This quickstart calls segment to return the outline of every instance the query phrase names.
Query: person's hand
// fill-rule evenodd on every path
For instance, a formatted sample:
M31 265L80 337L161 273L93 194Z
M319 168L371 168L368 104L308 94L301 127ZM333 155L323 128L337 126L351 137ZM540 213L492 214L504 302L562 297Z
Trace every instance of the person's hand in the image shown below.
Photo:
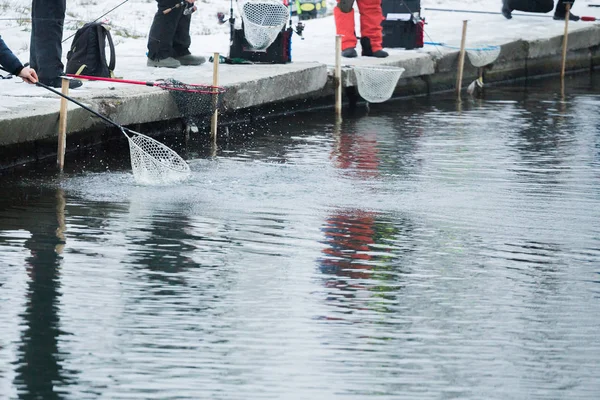
M189 3L192 4L194 4L195 0L185 0Z
M30 84L34 84L38 82L38 78L37 74L35 70L27 66L23 68L19 74L19 78L20 77L26 82Z

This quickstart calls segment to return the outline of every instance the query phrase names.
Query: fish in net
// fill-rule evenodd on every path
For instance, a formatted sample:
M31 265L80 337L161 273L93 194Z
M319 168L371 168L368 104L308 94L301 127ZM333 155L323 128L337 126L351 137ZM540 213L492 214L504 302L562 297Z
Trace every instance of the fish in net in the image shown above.
M484 46L486 47L474 48L466 48L465 50L471 64L478 69L478 78L469 84L466 91L471 95L475 95L482 92L484 86L483 77L484 67L485 67L493 63L498 57L501 50L501 46Z

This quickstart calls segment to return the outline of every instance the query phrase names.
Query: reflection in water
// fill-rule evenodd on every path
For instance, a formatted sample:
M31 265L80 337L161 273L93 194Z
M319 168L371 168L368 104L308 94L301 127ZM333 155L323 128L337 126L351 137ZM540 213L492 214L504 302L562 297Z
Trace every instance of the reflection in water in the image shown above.
M398 256L392 252L392 246L397 230L391 225L390 221L376 220L377 215L373 213L357 211L340 211L338 214L331 216L322 230L325 236L324 256L319 259L320 270L327 276L325 286L329 289L328 300L343 313L352 313L352 309L371 308L376 304L367 298L371 297L378 297L382 299L394 300L398 290L399 283L395 282L399 273ZM378 307L379 311L385 311L385 307ZM369 306L365 306L365 302L370 302ZM327 319L337 319L335 316Z
M377 213L360 210L341 210L328 217L322 231L325 236L324 257L319 260L320 267L323 273L330 275L325 284L330 289L329 300L335 300L335 305L351 313L352 309L364 306L353 301L359 292L376 292L378 296L385 297L384 293L395 289L378 284L378 280L388 278L380 272L393 269L394 258L390 252L390 241L396 231L390 221L376 221ZM370 120L370 129L362 130L360 123L356 123L357 131L353 133L344 132L340 124L336 125L334 132L336 141L331 157L336 168L353 171L361 179L374 179L378 177L380 164L377 135L373 130L373 119L364 118L365 122Z
M23 229L30 232L30 238L24 242L30 253L25 266L29 280L27 292L26 308L20 317L24 326L18 351L16 375L14 383L21 399L57 399L62 398L58 391L66 382L60 363L59 337L63 334L60 329L59 312L60 290L60 272L61 256L65 243L65 198L62 189L57 189L55 194L47 190L42 190L37 193L25 192L9 213L13 216L14 229Z
M491 88L480 101L464 99L458 112L455 95L373 106L367 116L353 116L334 126L330 115L287 117L251 134L242 146L230 141L219 149L218 159L191 159L192 178L184 184L166 188L134 187L129 171L64 175L57 195L53 182L6 181L0 203L0 398L7 388L9 399L105 398L110 399L410 399L597 399L600 392L600 301L600 184L598 95L574 96L563 103L533 88L526 96Z
M192 244L193 239L202 240L187 233L190 229L189 216L177 209L159 209L150 217L137 215L135 221L136 230L126 236L126 240L131 246L133 250L131 254L133 264L139 266L145 273L146 279L153 281L158 286L165 284L181 285L186 283L180 273L197 266L190 254L196 249ZM135 202L135 209L153 210L151 202L140 202L138 198ZM165 287L162 294L174 294ZM143 231L145 235L139 235L139 231Z
M379 163L378 159L377 134L371 130L370 132L348 133L342 133L336 134L336 144L331 155L337 168L356 172L360 177L365 179L378 177L377 167ZM337 127L336 132L341 128Z

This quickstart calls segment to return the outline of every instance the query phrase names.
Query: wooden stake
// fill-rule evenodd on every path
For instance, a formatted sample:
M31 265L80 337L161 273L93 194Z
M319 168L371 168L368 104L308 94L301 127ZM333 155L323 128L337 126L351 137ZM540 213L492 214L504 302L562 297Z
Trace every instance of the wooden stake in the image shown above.
M59 188L56 192L56 214L58 226L55 233L57 238L59 239L59 244L55 245L55 250L57 254L62 254L65 246L66 240L65 232L66 230L66 221L65 214L66 200L64 190Z
M465 46L466 42L467 24L468 20L464 20L463 23L461 45L459 56L458 74L457 76L456 89L458 98L461 98L461 93L463 73L465 57Z
M562 58L561 73L560 78L561 76L561 81L564 80L566 67L567 44L568 40L568 25L570 14L570 8L571 4L570 3L566 3L565 23L564 30L563 42L562 53Z
M335 112L337 117L341 119L342 111L342 88L341 65L341 55L342 39L342 35L336 35L335 52L335 70L334 74L335 96Z
M57 154L57 162L60 172L63 172L64 166L64 160L66 148L67 117L67 100L61 96L61 99L59 117L58 147ZM68 96L69 92L69 79L62 79L62 83L61 90L62 94Z
M218 102L218 96L221 94L216 94L218 95L213 96L213 106L216 108L212 116L211 123L211 135L212 141L214 146L216 146L217 138L218 114L218 110L217 108ZM219 59L220 57L218 52L215 52L213 56L213 86L218 86L219 71Z

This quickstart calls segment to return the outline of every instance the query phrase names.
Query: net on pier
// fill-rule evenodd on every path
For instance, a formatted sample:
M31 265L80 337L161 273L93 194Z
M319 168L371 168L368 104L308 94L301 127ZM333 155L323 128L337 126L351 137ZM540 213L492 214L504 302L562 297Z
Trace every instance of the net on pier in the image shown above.
M256 50L264 50L273 43L285 25L289 15L289 9L279 0L249 0L242 3L240 13L242 17L244 35L247 42Z

